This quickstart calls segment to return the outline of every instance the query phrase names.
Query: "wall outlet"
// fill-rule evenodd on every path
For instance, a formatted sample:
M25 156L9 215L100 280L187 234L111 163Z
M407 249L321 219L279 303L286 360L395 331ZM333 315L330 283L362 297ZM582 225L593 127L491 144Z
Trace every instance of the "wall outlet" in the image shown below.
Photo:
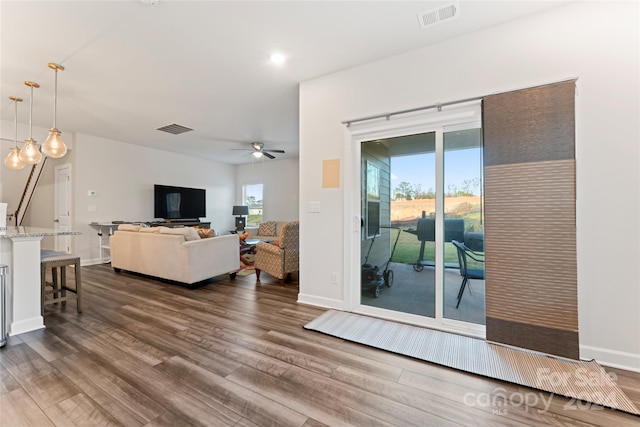
M332 272L331 275L331 283L334 284L339 284L338 272Z
M96 212L97 210L97 209L96 205L88 205L88 212Z

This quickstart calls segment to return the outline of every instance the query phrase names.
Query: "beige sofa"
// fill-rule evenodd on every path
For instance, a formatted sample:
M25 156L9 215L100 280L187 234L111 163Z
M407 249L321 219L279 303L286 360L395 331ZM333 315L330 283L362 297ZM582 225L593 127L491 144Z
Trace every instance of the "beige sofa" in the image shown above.
M145 228L124 223L110 238L111 264L115 271L125 270L183 283L189 285L223 274L229 274L233 279L239 267L239 239L235 234L206 238L200 238L197 231L192 227L176 228L159 227Z

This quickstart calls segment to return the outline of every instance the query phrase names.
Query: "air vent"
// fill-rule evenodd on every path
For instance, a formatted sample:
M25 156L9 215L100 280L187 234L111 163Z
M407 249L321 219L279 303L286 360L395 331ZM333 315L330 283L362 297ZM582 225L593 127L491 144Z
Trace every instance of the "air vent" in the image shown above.
M164 126L157 129L158 130L173 134L175 135L180 134L187 132L194 130L193 129L180 125L174 123L169 125Z
M421 29L453 18L459 15L458 3L451 3L450 4L434 9L418 14L418 18Z

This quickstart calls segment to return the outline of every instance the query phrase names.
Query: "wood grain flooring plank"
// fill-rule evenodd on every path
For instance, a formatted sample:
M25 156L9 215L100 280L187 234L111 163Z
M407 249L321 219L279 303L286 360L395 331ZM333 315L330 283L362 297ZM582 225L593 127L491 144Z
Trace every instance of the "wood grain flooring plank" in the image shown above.
M41 329L27 333L21 335L22 340L30 347L39 354L42 358L48 362L58 359L70 354L77 352L78 350L63 340L54 335L46 333L44 329Z
M60 374L57 370L51 370L50 372L42 374L41 373L28 375L16 378L18 382L21 386L38 405L41 408L46 408L79 393L79 389L64 376Z
M119 361L113 364L113 370L128 383L142 391L157 403L172 413L178 414L192 423L197 424L206 421L215 425L232 426L240 420L241 416L213 399L200 399L202 393L193 388L191 384L187 383L185 378L175 378L160 371L157 366L152 367L137 360L133 359L126 361Z
M84 394L80 393L46 409L45 413L53 422L58 427L95 426L121 426L120 422L110 415L99 406L97 406L88 398Z
M20 386L18 383L9 372L6 367L0 364L0 395L7 393L20 388Z
M274 376L279 376L289 368L289 364L238 345L209 336L198 331L185 330L180 332L177 337L206 349L210 352L225 358L238 362L238 365L234 367L233 371L243 365L246 365ZM221 373L224 377L232 371Z
M156 364L172 356L158 349L148 345L135 336L135 330L130 333L116 325L108 323L98 317L99 315L95 316L83 316L82 320L79 320L79 325L88 332L95 335L95 340L101 342L106 346L118 349L151 365Z
M435 414L445 419L465 425L484 426L509 425L516 426L524 426L528 424L506 419L502 419L488 411L484 411L480 408L468 406L461 410L460 405L463 400L453 400L443 396L439 387L432 387L427 390L420 390L410 386L370 376L362 372L345 367L339 367L331 377L337 381L377 395L428 413Z
M284 405L226 379L211 373L202 368L179 357L175 357L160 364L156 368L167 374L183 379L206 398L212 399L231 409L245 418L261 426L301 426L308 417L295 411Z
M299 387L335 400L360 412L365 412L369 415L393 425L432 426L440 426L461 425L456 421L446 420L438 414L423 411L369 392L294 366L281 378Z
M388 427L392 425L371 415L367 412L362 412L344 404L333 396L327 396L312 389L303 388L282 378L278 379L247 367L242 367L226 378L230 380L265 396L275 401L284 402L291 408L309 416L309 418L330 426L355 426Z
M112 372L109 367L93 361L82 354L68 357L54 362L55 367L79 388L82 392L88 396L124 425L142 425L158 416L164 412L164 408L156 403L143 393Z
M186 340L181 337L164 333L163 331L146 331L139 334L139 338L145 340L146 342L174 355L178 355L195 363L222 377L242 366L242 360L238 360L223 351L211 351L206 346Z
M36 374L45 374L52 371L51 365L28 345L21 341L16 345L8 345L0 350L0 362L11 374L16 380L24 376Z
M280 333L280 332L271 331L264 336L265 340L294 351L314 356L321 359L334 361L335 365L346 366L365 372L369 375L380 378L396 381L399 377L402 371L401 369L358 356L333 350L324 346L313 343L307 340Z
M0 425L10 427L53 427L54 425L46 415L23 389L19 388L7 393L0 395Z

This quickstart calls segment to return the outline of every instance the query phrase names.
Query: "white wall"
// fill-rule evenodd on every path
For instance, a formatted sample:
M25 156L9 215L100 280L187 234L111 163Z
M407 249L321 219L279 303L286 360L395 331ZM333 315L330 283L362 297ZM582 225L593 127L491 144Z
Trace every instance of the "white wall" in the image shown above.
M207 217L202 221L211 221L211 228L222 231L231 229L234 220L231 213L235 192L235 177L234 166L149 148L77 133L73 174L74 196L74 229L83 233L75 238L74 252L81 256L83 264L97 262L99 257L97 229L88 225L92 222L129 221L148 221L153 219L153 184L205 188L207 192ZM88 195L91 189L97 194L94 198ZM95 206L95 212L89 212L89 206Z
M578 278L581 357L596 359L604 363L640 371L640 245L636 244L640 240L639 61L638 2L576 2L535 16L488 29L419 50L302 83L300 98L300 190L301 256L300 301L337 308L344 308L343 285L331 284L329 271L338 271L343 278L344 182L339 190L322 190L321 185L321 166L324 159L343 159L346 131L341 121L364 116L500 92L577 77L576 120ZM312 214L306 212L309 201L321 201L321 212ZM342 164L343 174L351 165Z
M264 220L287 221L299 219L299 159L268 159L262 158L250 164L236 166L236 173L237 191L235 195L235 205L242 202L242 185L263 183L263 195L264 201L263 210Z

